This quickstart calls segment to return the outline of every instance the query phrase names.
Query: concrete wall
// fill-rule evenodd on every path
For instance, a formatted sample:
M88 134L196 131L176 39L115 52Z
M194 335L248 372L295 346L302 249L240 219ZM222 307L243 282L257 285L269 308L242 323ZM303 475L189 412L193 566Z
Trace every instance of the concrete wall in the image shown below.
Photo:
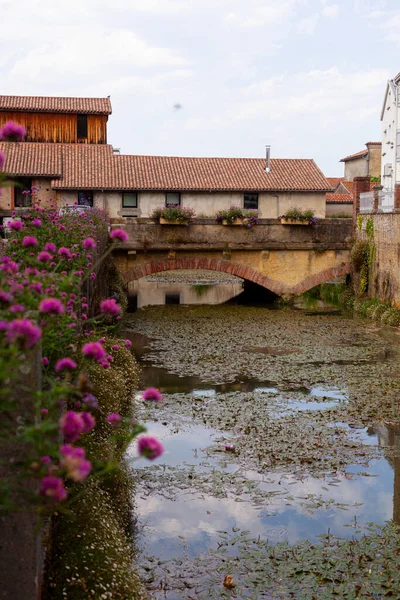
M345 162L344 176L346 181L353 181L354 177L363 176L368 176L368 162L366 158L362 157L361 158L349 160Z
M325 218L325 193L304 193L288 192L275 194L269 193L259 193L259 210L261 218L276 218L286 212L289 208L296 207L306 210L313 209L319 218ZM154 209L165 206L165 192L138 192L138 209L122 209L122 194L118 192L112 193L108 192L103 194L96 192L94 196L95 203L102 203L105 196L107 208L112 219L116 219L126 216L150 217ZM243 207L244 199L243 192L182 192L181 197L181 206L195 208L197 215L210 217L215 215L216 211L228 208L232 205Z
M331 217L335 215L347 215L352 218L353 212L353 203L340 203L327 203L326 208L326 216Z
M200 296L196 291L196 286L186 284L158 283L152 282L145 279L140 279L129 282L128 291L129 295L137 295L137 308L141 308L149 305L166 305L165 295L170 294L179 294L180 300L179 304L220 304L226 302L239 294L243 291L242 282L238 278L238 283L227 284L223 285L211 285L204 287L204 291Z

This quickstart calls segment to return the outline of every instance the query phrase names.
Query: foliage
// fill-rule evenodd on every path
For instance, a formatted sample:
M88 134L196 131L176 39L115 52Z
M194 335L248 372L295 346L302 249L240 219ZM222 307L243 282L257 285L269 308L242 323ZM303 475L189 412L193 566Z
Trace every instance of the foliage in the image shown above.
M258 224L259 213L257 210L249 209L244 209L240 207L236 206L232 206L227 209L222 209L217 211L215 216L217 223L221 224L225 221L228 225L232 225L236 220L241 220L244 227L250 228Z
M362 214L358 214L357 217L357 228L360 232L362 230L363 220L363 216Z
M172 222L176 222L184 224L189 224L193 222L196 215L194 209L188 207L184 207L173 205L168 205L165 207L159 207L154 210L151 216L155 219L163 218L168 221Z
M391 307L383 311L381 315L381 320L382 324L386 324L388 325L397 327L400 326L400 309L399 309L395 307Z
M381 183L381 177L379 176L370 176L370 181L376 183Z
M326 218L332 219L336 218L345 219L352 218L351 215L345 214L347 213L339 213L335 214L327 215Z
M354 272L359 274L358 290L358 294L363 295L367 291L371 275L372 267L375 256L376 250L374 242L374 221L372 216L369 216L365 224L365 229L366 239L357 239L352 249L351 255L351 259ZM362 215L358 215L357 224L358 229L361 231L363 226L363 220Z
M317 222L317 218L315 216L315 212L311 209L303 210L300 208L292 207L284 214L277 218L281 219L285 219L290 221L294 221L299 220L303 222L308 222L311 226Z

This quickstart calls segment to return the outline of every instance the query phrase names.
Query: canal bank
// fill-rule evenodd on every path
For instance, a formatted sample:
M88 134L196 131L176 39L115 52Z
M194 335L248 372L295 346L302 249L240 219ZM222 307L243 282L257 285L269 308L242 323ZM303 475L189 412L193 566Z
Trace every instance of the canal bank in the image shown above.
M142 363L142 387L155 383L164 393L164 401L150 410L142 406L142 418L148 422L149 429L163 439L167 453L150 467L132 462L139 489L136 500L139 529L138 540L141 572L152 598L182 599L201 598L255 598L370 597L375 592L381 598L383 587L378 575L385 560L385 577L396 598L398 583L394 575L399 548L397 534L391 530L378 533L365 530L370 521L382 526L390 519L399 520L399 436L396 421L399 405L399 349L392 333L367 321L346 317L335 311L323 315L314 310L277 310L240 306L171 306L147 308L129 317L125 325ZM223 586L226 575L232 575L234 588ZM371 543L382 549L379 560ZM391 550L383 551L388 538ZM347 542L354 537L361 541Z

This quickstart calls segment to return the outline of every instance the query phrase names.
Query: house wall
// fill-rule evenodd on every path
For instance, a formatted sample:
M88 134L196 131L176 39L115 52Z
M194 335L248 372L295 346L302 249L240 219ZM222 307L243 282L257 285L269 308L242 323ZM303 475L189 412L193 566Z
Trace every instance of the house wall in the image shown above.
M77 143L77 114L44 113L22 112L17 112L0 112L0 127L4 125L7 121L13 121L24 126L27 132L25 137L25 141L30 142L70 143ZM107 115L88 115L88 137L85 143L103 144L107 143Z
M331 217L335 215L348 215L349 217L353 217L353 203L338 203L326 203L326 216Z
M361 158L345 161L344 178L348 181L353 181L354 177L363 176L368 176L368 162L366 158L361 157Z
M311 193L277 193L276 194L266 193L259 193L259 209L261 218L276 218L286 212L289 208L298 207L304 210L313 209L319 218L325 218L325 192ZM150 217L154 209L165 206L165 192L138 192L138 209L122 209L122 192L95 192L94 197L95 206L103 207L104 202L112 219L117 219L126 216L133 216ZM181 194L181 206L195 208L197 216L214 216L217 210L228 208L232 205L243 207L243 193L237 192L186 192ZM68 203L73 203L76 199L76 194L71 195L63 193L63 197L70 199Z
M369 153L369 161L368 166L369 170L368 175L372 177L381 177L381 154L382 152L381 145L368 145Z
M39 188L38 192L36 194L36 198L41 200L40 205L44 208L50 208L51 203L57 204L57 198L56 200L57 193L51 187L51 179L40 178L38 179L32 179L32 185ZM8 186L1 189L0 202L0 210L14 210L14 186Z
M399 182L400 171L397 167L396 154L396 134L398 123L396 100L396 94L390 83L388 85L388 91L385 104L383 108L383 112L381 121L382 131L382 143L381 178L381 182L385 190L393 191L395 182ZM391 165L393 170L393 175L390 177L385 175L385 166Z

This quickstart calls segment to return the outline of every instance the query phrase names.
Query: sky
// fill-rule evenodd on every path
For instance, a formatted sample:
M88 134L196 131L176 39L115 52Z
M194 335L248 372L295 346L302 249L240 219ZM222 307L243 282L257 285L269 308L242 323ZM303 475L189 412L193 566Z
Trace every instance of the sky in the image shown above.
M344 167L339 158L362 150L366 141L380 141L380 116L387 80L400 72L400 0L56 0L0 0L3 27L0 42L0 76L2 95L111 96L113 112L109 119L108 141L123 153L152 155L264 157L266 144L271 145L271 156L277 158L313 158L326 176L342 176Z

